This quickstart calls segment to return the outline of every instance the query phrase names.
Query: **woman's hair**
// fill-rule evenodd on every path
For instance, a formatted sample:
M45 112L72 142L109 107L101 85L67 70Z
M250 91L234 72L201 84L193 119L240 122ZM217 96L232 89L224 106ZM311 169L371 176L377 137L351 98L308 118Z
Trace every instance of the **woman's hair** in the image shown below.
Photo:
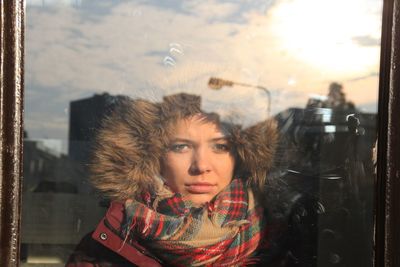
M213 123L218 126L222 133L226 135L233 148L233 152L236 160L235 169L235 176L243 178L255 189L262 190L265 186L267 174L272 165L274 151L277 140L276 123L271 120L263 121L245 129L239 125L223 121L218 114L201 111L201 97L182 93L164 97L162 103L154 103L144 100L136 100L124 99L117 105L112 113L104 119L95 141L92 161L90 165L92 184L110 198L118 200L123 200L143 192L151 190L155 193L158 189L156 177L160 175L160 160L163 156L169 144L169 140L174 131L174 127L179 120L197 116L202 120Z

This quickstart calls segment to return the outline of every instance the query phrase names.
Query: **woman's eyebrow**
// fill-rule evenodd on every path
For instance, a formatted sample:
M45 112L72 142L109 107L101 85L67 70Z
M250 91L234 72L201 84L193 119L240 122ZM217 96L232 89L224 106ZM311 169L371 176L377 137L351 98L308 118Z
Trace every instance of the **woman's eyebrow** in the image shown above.
M172 144L174 142L187 142L192 143L193 141L189 139L185 138L177 137L176 137L171 140Z
M214 142L223 141L227 142L229 141L227 137L225 136L220 136L222 137L211 138L210 141Z
M180 137L176 137L171 140L171 143L178 142L193 143L196 141L186 138ZM229 141L227 137L223 136L219 137L211 138L210 137L209 142L214 142L223 141L227 142Z

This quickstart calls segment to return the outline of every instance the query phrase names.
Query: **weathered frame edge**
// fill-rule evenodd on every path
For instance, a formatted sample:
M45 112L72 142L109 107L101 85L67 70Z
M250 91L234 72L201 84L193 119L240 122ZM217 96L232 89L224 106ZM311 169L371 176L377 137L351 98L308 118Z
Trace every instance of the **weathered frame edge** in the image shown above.
M400 0L384 0L382 24L381 59L380 70L379 93L378 122L378 153L376 190L375 231L375 266L381 267L393 267L400 266L400 231L398 227L400 223L400 130L400 31Z
M0 140L0 170L1 174L0 187L0 266L19 266L19 246L21 191L23 135L23 95L24 79L23 75L24 59L24 36L25 4L24 0L16 0L12 1L1 1L0 30L1 41L0 62L0 124Z
M0 118L1 122L0 135L1 174L0 187L1 198L0 203L0 266L18 266L19 256L20 194L22 162L23 89L24 33L25 4L23 0L1 2L1 51ZM400 159L399 155L400 147L400 123L399 119L400 107L400 0L385 0L384 5L380 81L378 132L378 173L376 197L376 215L375 266L400 266L400 235L398 227L400 220Z

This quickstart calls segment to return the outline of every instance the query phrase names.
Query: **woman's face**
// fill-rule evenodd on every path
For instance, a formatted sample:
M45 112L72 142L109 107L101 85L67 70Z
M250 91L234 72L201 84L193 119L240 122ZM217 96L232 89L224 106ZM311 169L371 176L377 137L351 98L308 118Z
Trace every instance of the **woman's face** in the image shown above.
M231 182L234 169L235 161L231 151L231 147L226 137L220 130L216 124L202 120L200 116L195 116L185 119L179 120L177 123L171 138L167 152L161 163L161 174L164 178L168 186L175 192L180 193L195 204L199 205L208 202L217 194Z

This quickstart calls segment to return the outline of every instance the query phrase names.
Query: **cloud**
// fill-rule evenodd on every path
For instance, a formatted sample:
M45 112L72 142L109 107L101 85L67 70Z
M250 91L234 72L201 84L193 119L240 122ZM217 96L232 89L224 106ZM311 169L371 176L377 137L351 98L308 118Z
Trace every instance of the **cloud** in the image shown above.
M310 93L325 94L327 86L331 80L345 81L377 71L377 62L374 56L354 64L358 70L367 62L371 67L360 72L333 71L314 64L297 56L296 49L308 49L304 47L291 48L284 44L278 18L290 18L282 7L291 3L285 0L275 1L218 1L214 0L194 1L107 1L96 1L81 1L79 5L28 6L26 40L26 110L27 126L37 129L51 127L42 121L66 122L67 117L63 111L70 101L100 93L121 94L158 101L164 95L183 91L202 95L207 109L229 107L232 113L243 113L246 121L264 116L266 109L266 99L262 91L238 86L215 92L207 88L208 79L212 76L268 87L272 93L272 109L273 113L292 106L304 106ZM358 42L367 42L366 36L376 36L364 30L351 40ZM370 83L363 83L363 90L371 90L367 94L375 96L376 88L374 83L367 79ZM296 44L306 37L303 28L298 28L299 38ZM371 55L380 49L367 47L367 51ZM367 25L380 24L376 19ZM358 87L358 82L350 85ZM287 21L293 24L297 21Z
M373 47L381 45L380 44L380 39L375 37L369 36L356 36L351 39L358 45L361 46L367 46L365 47L373 46Z

